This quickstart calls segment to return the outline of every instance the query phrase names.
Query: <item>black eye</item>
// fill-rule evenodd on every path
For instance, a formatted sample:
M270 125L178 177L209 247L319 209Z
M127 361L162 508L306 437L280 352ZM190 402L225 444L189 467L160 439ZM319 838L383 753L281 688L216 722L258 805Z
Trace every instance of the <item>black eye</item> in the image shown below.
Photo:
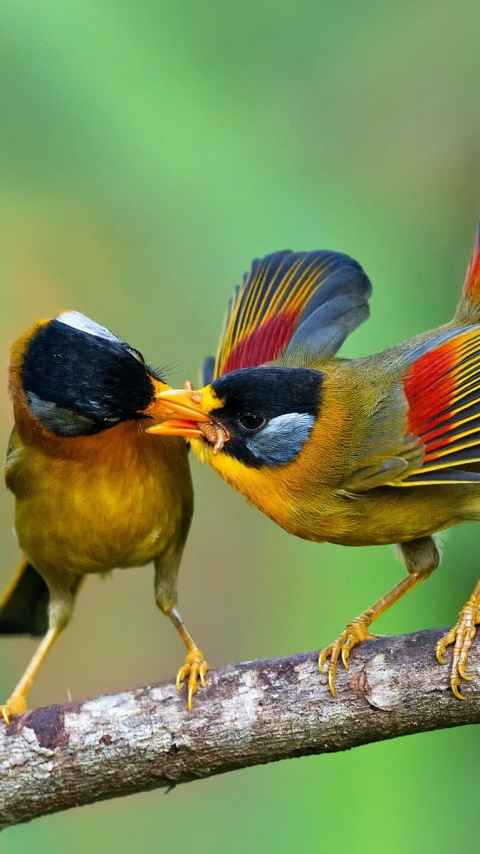
M248 414L238 417L238 423L245 429L250 431L254 431L258 430L266 424L266 420L265 417Z

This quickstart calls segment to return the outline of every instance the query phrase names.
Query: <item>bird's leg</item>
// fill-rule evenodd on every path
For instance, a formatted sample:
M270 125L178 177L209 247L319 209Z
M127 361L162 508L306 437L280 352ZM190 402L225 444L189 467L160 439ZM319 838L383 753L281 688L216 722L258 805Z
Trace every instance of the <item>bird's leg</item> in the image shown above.
M328 683L331 694L336 697L335 680L338 660L341 655L343 666L348 670L348 659L351 651L356 644L363 641L373 640L380 636L369 633L368 626L377 618L404 595L418 585L426 576L420 576L408 575L376 603L348 624L337 640L320 652L318 663L319 669L323 674L325 661L329 658L328 669Z
M32 657L23 675L5 704L0 705L0 713L8 725L11 718L27 711L26 697L44 661L59 635L70 619L73 610L74 596L82 579L81 576L69 577L61 579L59 586L53 586L47 581L50 593L49 612L49 628Z
M328 668L328 683L331 694L335 697L335 680L338 661L341 655L343 666L348 670L348 658L353 647L360 642L375 639L378 635L372 635L368 629L371 623L408 592L413 589L421 582L427 578L438 565L440 560L440 554L435 542L432 537L426 537L398 545L404 560L409 574L371 607L349 623L337 640L320 652L318 663L319 669L323 674L325 662L329 659Z
M197 690L198 680L204 689L206 687L205 678L209 668L208 664L204 658L203 654L198 648L189 634L177 609L175 607L170 610L169 615L187 648L187 654L184 665L178 669L176 680L176 687L179 691L182 683L188 676L188 698L187 705L190 712L192 708L192 698Z
M39 672L40 668L61 631L59 628L55 627L48 630L31 659L23 675L5 704L0 706L0 711L6 724L10 724L10 718L23 713L27 711L26 696L32 685L34 680Z
M209 667L202 653L196 645L188 631L176 607L177 597L176 582L180 560L176 557L168 562L164 559L155 562L155 593L157 605L171 619L187 648L187 655L183 666L178 669L176 680L176 687L179 691L182 683L188 676L187 690L188 694L187 706L190 712L192 708L192 699L197 690L199 680L202 687L206 687L205 677Z
M454 644L450 677L450 685L455 696L459 699L466 699L460 692L459 687L462 679L469 681L473 678L466 673L468 654L476 632L476 625L480 625L480 580L476 586L471 596L459 613L459 620L455 626L437 642L436 649L437 660L442 664L447 664L444 657L448 645Z

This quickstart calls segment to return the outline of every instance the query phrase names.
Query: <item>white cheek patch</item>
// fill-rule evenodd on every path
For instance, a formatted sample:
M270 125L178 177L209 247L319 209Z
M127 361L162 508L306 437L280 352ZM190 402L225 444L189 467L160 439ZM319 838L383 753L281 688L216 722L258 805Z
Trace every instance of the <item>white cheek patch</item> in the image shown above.
M102 338L112 342L125 343L120 339L109 331L109 330L93 321L81 313L76 311L71 311L60 314L56 319L59 322L90 335Z
M271 419L265 427L256 434L246 439L246 444L251 453L266 464L272 466L285 464L291 461L298 455L309 436L315 420L314 416L310 414L289 413Z

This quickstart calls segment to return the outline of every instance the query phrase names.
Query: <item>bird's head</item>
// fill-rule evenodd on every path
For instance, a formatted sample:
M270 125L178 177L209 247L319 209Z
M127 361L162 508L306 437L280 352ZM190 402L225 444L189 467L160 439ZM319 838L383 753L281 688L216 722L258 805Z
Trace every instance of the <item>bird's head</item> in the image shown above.
M222 376L209 385L197 390L190 386L182 390L166 390L159 392L157 399L162 408L162 416L166 418L170 407L170 419L148 428L148 432L164 435L182 435L188 437L196 454L217 469L220 456L230 457L251 468L276 467L292 462L299 454L309 437L319 412L323 378L321 372L308 369L270 366L264 367L240 369Z
M349 333L368 317L368 299L372 286L359 264L347 256L325 250L302 252L283 250L254 261L230 302L216 357L207 359L204 365L205 386L196 391L192 387L159 393L158 402L164 407L163 416L171 406L171 420L151 428L151 432L190 437L193 451L239 488L248 466L251 481L259 482L262 473L269 472L267 480L271 483L274 469L284 475L284 467L297 460L303 449L302 465L290 467L289 478L309 467L306 444L316 423L321 427L319 415L327 385L324 381L323 366L330 362ZM315 441L322 448L325 438L316 432Z
M10 388L15 407L17 422L23 412L27 419L48 432L63 437L87 436L105 431L123 422L153 417L153 408L156 416L160 418L161 406L157 401L157 395L169 387L146 365L140 353L103 327L76 311L67 311L54 319L38 321L13 345L11 353L10 374Z

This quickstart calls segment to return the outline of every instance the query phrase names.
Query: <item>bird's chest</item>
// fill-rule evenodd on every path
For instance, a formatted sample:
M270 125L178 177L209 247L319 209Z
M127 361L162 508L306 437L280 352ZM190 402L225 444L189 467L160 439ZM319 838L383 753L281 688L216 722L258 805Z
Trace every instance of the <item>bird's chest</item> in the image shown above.
M293 477L287 468L268 471L264 469L248 471L248 477L234 465L229 465L223 474L247 499L288 532L305 539L320 542L325 541L346 545L367 545L396 543L425 536L447 527L458 524L465 518L462 508L465 503L462 490L456 497L451 487L414 489L386 487L351 496L324 483L323 472L317 472L313 469L302 478Z
M322 540L345 545L366 545L393 544L431 535L439 530L459 524L465 519L461 489L455 502L452 487L425 487L418 489L383 487L352 496L332 493L320 493L315 504L302 505L301 500L292 511L289 530L307 539Z
M83 572L101 572L117 567L145 564L169 549L174 549L183 536L185 516L189 519L191 501L189 476L185 451L179 442L181 453L176 461L176 443L170 448L159 442L138 446L133 443L121 449L109 447L99 442L94 454L87 459L52 459L39 454L24 453L20 476L17 480L16 528L20 544L35 566L56 566L62 559L68 567Z

